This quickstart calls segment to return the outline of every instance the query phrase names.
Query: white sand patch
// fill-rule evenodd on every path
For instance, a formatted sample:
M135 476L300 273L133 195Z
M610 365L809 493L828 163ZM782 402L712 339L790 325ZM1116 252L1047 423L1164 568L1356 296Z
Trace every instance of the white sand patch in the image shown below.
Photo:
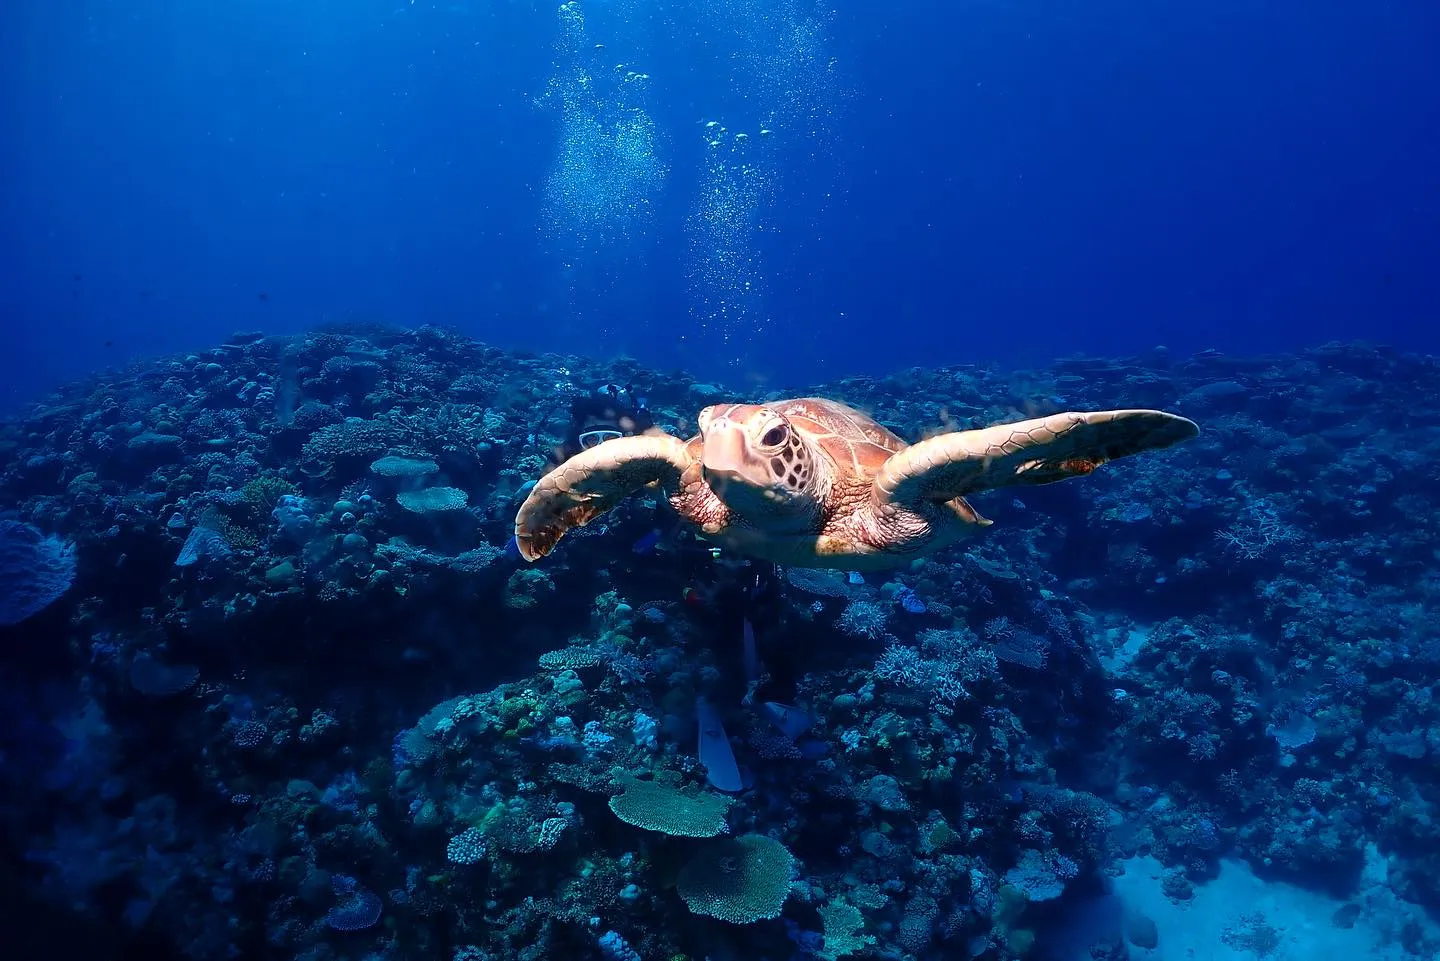
M1162 864L1148 856L1123 862L1124 873L1113 880L1113 891L1128 911L1140 911L1156 923L1159 945L1151 951L1129 945L1130 956L1137 961L1334 961L1414 961L1415 956L1403 950L1398 933L1407 922L1421 923L1432 938L1440 933L1416 906L1398 900L1387 885L1388 863L1372 846L1367 852L1367 866L1359 894L1348 903L1285 883L1261 881L1243 861L1223 860L1218 879L1195 887L1194 897L1186 902L1173 902L1161 891ZM1360 909L1351 928L1336 926L1336 912L1349 903Z
M1121 638L1119 630L1111 629L1105 638L1110 642L1110 652L1100 657L1101 666L1111 675L1119 675L1129 668L1130 664L1139 655L1150 640L1148 631L1135 629L1130 630Z

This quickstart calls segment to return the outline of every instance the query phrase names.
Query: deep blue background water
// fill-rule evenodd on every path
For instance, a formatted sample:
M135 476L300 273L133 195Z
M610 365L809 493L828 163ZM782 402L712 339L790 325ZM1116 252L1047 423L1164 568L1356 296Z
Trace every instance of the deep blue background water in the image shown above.
M581 0L603 54L652 74L650 105L669 172L649 235L573 266L537 226L558 132L556 114L536 105L554 63L556 3L407 4L406 0L260 0L204 4L167 0L15 0L0 11L0 72L6 105L0 219L5 225L0 393L24 400L55 380L140 354L208 345L236 329L296 330L329 319L448 323L505 346L636 355L651 364L803 380L914 363L1038 361L1074 351L1125 352L1157 345L1253 352L1354 336L1434 351L1440 292L1440 8L1426 0L1358 4L1336 0L1218 0L1185 6L1127 0L836 4L826 30L837 83L823 95L838 104L817 142L782 129L776 140L775 200L755 241L769 288L729 339L692 319L684 222L694 205L705 151L696 123L708 117L753 124L755 105L727 65L748 6Z

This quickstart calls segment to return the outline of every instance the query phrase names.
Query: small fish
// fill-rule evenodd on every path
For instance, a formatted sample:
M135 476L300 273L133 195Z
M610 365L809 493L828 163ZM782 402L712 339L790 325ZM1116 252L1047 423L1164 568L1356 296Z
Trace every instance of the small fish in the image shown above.
M633 553L638 554L648 554L653 552L661 537L661 531L657 528L648 532L637 540L632 546Z
M927 606L914 590L907 587L897 592L897 598L904 610L912 614L926 613Z
M507 557L514 558L520 558L520 553L516 537L512 534L507 541L505 547L504 552Z

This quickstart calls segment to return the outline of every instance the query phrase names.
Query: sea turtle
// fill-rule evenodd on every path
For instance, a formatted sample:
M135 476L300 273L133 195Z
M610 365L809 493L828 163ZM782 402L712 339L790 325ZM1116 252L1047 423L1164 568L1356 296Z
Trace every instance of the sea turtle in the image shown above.
M517 513L514 532L520 555L531 562L549 553L567 530L588 523L646 485L658 485L681 516L696 525L706 538L738 553L791 566L863 571L896 567L945 547L990 524L965 500L965 495L998 487L1049 483L1088 474L1107 461L1181 442L1198 434L1197 426L1185 418L1155 410L1068 412L975 430L947 433L910 445L866 415L832 400L805 398L761 404L716 404L700 411L698 435L686 441L664 434L619 437L573 456L536 482Z

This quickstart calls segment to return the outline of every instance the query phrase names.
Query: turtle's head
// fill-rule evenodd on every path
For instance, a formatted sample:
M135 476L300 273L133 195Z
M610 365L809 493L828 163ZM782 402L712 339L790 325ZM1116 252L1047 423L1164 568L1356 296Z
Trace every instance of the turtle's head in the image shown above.
M782 414L766 406L737 404L705 407L698 416L702 443L701 460L706 483L733 512L751 519L790 517L803 518L807 523L817 510L821 497L816 460L805 439Z

